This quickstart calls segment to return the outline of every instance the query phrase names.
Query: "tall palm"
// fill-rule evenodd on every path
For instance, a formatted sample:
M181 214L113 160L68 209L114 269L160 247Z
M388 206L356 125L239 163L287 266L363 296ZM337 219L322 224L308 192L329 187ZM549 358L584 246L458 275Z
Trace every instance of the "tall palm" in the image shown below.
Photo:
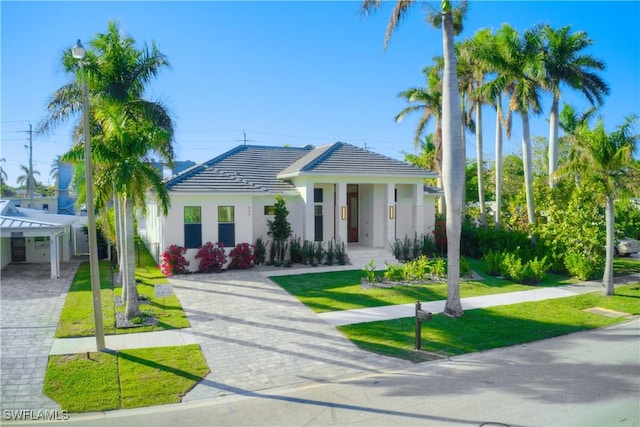
M443 124L442 137L443 148L442 175L446 204L446 218L448 269L448 290L444 313L449 316L458 317L464 315L460 300L459 284L460 278L460 252L461 218L464 184L460 177L464 177L464 149L462 135L462 122L456 68L456 59L454 45L454 35L462 30L462 22L467 9L467 1L462 1L458 7L453 8L450 1L443 0L441 4L441 12L430 14L429 19L436 27L442 26L444 68L442 100L442 120ZM384 43L385 49L393 32L415 1L411 0L397 0L388 24ZM363 13L367 14L380 7L382 0L364 0L361 9Z
M18 185L24 185L29 187L31 182L31 188L35 188L37 184L35 177L36 175L40 176L40 171L34 170L30 173L29 167L24 165L19 165L20 168L23 172L23 174L18 176L16 181Z
M538 27L525 31L521 38L516 29L505 23L496 34L496 42L495 49L491 52L485 52L488 61L491 65L496 77L484 85L482 90L490 99L495 99L504 92L508 92L509 104L509 110L519 114L522 120L522 152L525 171L524 175L528 224L535 224L535 217L533 193L531 140L529 118L530 113L539 114L541 110L541 91L544 75L544 57L541 44L540 30Z
M542 29L542 35L544 39L544 56L546 72L545 88L552 93L553 98L549 120L550 125L549 142L549 186L554 187L553 174L558 166L558 153L559 103L561 96L561 85L566 85L571 88L582 93L592 105L602 104L604 95L609 93L609 87L596 72L604 70L605 66L604 62L590 55L582 53L584 49L592 45L593 41L582 31L571 33L571 26L566 26L556 30L546 24Z
M435 122L435 130L433 134L433 141L435 148L434 168L440 177L442 173L441 165L442 153L442 86L441 75L443 67L443 57L436 57L434 60L434 65L426 67L422 70L427 82L426 87L413 87L401 92L398 96L405 99L409 105L396 115L395 120L400 123L407 115L416 112L423 112L419 120L416 129L414 137L414 148L417 149L421 138L423 137L427 127L433 118Z
M606 257L603 281L605 288L602 292L606 295L614 295L613 276L613 264L615 229L614 201L619 197L636 190L640 184L640 166L638 161L633 158L638 149L638 142L640 135L632 134L633 127L638 120L637 116L629 116L622 125L613 132L607 133L601 119L593 128L583 125L577 128L571 137L572 141L572 151L568 162L557 169L557 174L579 175L581 180L587 180L595 182L600 189L605 205L606 239Z
M480 222L486 230L487 224L484 185L483 137L482 116L482 106L486 103L486 99L478 89L484 82L485 75L488 71L488 67L475 52L475 47L478 42L472 39L457 44L458 72L460 91L470 100L470 112L475 112L475 119L472 127L475 134L476 144L476 170L478 186L477 190L480 209ZM486 37L483 33L474 35L474 39L480 39ZM483 30L485 34L490 30Z
M96 208L100 208L113 196L121 199L127 218L118 235L118 246L124 253L120 252L121 271L128 272L123 278L123 289L127 301L126 318L130 319L139 313L133 263L133 203L144 206L144 192L142 188L150 182L138 178L135 182L125 182L138 177L132 171L132 165L142 168L147 155L154 153L171 165L173 158L173 122L166 109L161 103L143 99L145 87L168 63L165 56L159 52L156 46L137 48L134 39L122 32L114 22L109 22L106 34L97 34L90 44L91 48L86 54L84 68L90 95L91 111L92 160L95 165ZM49 115L40 129L47 130L80 111L81 98L76 79L55 92L49 104ZM66 53L62 60L68 73L77 72L74 60ZM79 147L74 147L75 153L67 153L77 161L83 158ZM167 197L161 197L162 208L166 213L169 201ZM82 138L76 138L77 144L83 144ZM113 179L113 174L123 178Z
M0 186L4 185L6 182L8 178L8 176L5 170L2 166L2 163L6 162L6 159L4 158L0 158Z

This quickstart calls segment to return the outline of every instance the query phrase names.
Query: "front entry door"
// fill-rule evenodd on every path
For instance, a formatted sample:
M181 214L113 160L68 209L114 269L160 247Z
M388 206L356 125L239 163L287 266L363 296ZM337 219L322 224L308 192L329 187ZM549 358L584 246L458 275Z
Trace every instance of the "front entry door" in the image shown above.
M26 246L24 237L11 237L11 262L26 262Z
M347 185L347 207L348 213L347 217L348 239L348 243L355 243L359 241L358 222L359 218L358 187L357 185Z

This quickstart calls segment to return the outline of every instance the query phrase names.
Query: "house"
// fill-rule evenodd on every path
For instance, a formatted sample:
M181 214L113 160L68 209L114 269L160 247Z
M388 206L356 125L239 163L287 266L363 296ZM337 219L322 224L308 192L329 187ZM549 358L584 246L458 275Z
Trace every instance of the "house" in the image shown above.
M432 233L435 223L435 200L442 193L424 184L424 179L437 177L436 173L342 142L317 147L309 146L300 148L241 145L215 158L187 169L165 180L172 204L167 216L163 216L158 206L150 199L145 218L139 220L140 233L156 260L172 244L186 247L192 271L196 269L195 252L206 242L221 242L227 247L245 242L254 243L259 236L267 242L267 220L273 219L273 207L278 193L284 197L294 235L310 241L341 241L350 244L388 249L395 238Z
M52 214L42 210L17 207L11 200L0 200L0 250L1 268L3 269L10 263L36 263L49 262L51 266L51 278L59 278L60 270L60 262L68 262L73 254L75 225L77 221L77 216Z

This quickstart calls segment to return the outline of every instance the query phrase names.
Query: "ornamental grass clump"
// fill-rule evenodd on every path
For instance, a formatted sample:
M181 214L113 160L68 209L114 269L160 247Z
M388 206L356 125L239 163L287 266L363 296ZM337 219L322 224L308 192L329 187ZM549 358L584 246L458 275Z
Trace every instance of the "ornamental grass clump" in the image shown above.
M186 252L186 248L176 245L172 245L162 254L161 269L162 273L166 276L169 277L175 274L183 274L187 272L187 267L189 266L189 262L185 259L184 255Z

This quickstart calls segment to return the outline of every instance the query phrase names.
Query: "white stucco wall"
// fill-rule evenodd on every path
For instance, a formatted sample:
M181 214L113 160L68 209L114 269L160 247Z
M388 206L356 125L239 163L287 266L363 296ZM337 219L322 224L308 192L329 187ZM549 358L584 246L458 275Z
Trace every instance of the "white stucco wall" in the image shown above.
M11 238L0 238L0 269L4 269L11 261Z

